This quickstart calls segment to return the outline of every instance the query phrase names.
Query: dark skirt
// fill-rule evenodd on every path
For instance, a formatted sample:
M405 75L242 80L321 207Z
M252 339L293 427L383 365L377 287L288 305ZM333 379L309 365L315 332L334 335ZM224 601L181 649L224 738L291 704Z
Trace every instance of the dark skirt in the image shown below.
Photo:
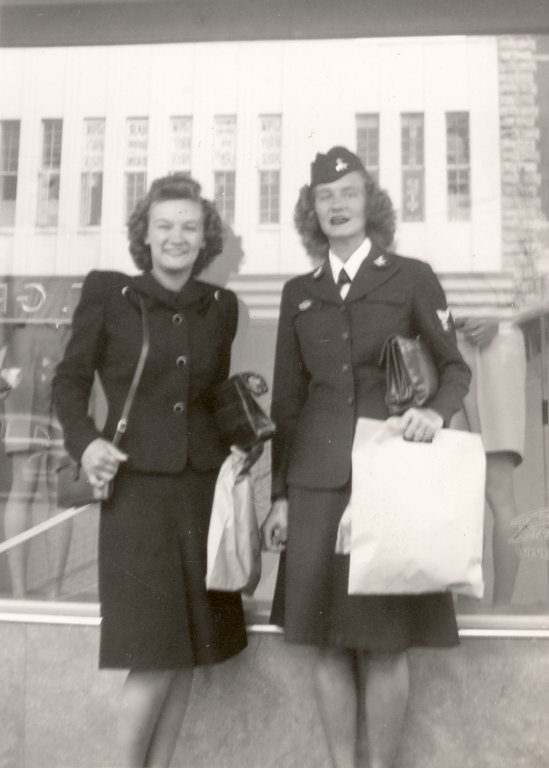
M287 550L281 557L275 591L271 621L284 627L286 640L297 644L329 645L344 648L377 652L396 653L413 646L446 647L459 643L452 595L446 592L415 595L389 595L359 596L347 594L349 557L334 553L338 524L349 499L350 487L333 490L311 490L293 487L289 492L289 524Z
M180 475L150 475L120 471L116 478L113 498L102 505L99 544L99 593L102 613L100 655L100 667L149 670L181 668L220 662L240 652L246 645L246 632L241 596L234 593L207 592L205 588L207 535L217 471L198 473L188 467Z

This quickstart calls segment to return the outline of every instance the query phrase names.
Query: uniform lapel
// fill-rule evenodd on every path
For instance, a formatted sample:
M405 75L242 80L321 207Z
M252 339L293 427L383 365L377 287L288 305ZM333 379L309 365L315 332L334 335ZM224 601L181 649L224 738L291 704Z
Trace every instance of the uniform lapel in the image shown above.
M346 298L346 302L354 301L363 297L367 294L392 278L400 269L397 261L392 253L382 250L377 244L373 243L370 252L360 267L356 275L351 284L349 292Z
M311 293L318 300L329 303L341 303L342 300L336 285L334 281L330 265L327 257L322 264L312 273L310 273L309 289Z

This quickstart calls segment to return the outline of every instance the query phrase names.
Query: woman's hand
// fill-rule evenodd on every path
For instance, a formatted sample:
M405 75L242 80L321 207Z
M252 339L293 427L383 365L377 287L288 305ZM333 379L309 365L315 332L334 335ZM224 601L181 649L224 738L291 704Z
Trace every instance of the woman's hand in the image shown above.
M406 440L421 442L431 442L436 434L443 426L443 418L439 413L432 409L428 408L410 408L401 415L390 417L386 422L389 427L395 431L401 433Z
M459 326L467 342L474 346L481 348L487 346L499 332L499 323L497 319L493 318L466 318Z
M87 446L82 455L81 464L85 471L91 485L95 488L100 489L114 478L118 470L119 464L127 460L127 455L103 438L96 438Z
M261 536L264 549L271 552L279 553L285 549L287 538L288 516L288 503L287 499L277 499L273 503L269 512L261 528Z

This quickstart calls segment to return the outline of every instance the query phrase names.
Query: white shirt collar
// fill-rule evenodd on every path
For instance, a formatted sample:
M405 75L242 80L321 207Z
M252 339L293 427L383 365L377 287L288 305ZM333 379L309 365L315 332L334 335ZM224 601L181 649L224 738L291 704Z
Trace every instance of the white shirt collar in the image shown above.
M344 262L330 250L329 253L329 260L334 280L337 283L340 271L343 267L352 281L354 279L361 265L368 255L371 249L371 242L369 238L365 238L361 245L356 249L346 262Z

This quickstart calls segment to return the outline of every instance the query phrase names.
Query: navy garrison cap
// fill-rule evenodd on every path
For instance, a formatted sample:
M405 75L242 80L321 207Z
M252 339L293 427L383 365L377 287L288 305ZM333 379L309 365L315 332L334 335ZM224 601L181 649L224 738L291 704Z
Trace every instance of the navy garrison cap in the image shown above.
M310 186L332 182L353 171L365 171L364 167L358 156L344 147L337 146L332 148L325 154L317 153L315 160L311 165L311 179Z

